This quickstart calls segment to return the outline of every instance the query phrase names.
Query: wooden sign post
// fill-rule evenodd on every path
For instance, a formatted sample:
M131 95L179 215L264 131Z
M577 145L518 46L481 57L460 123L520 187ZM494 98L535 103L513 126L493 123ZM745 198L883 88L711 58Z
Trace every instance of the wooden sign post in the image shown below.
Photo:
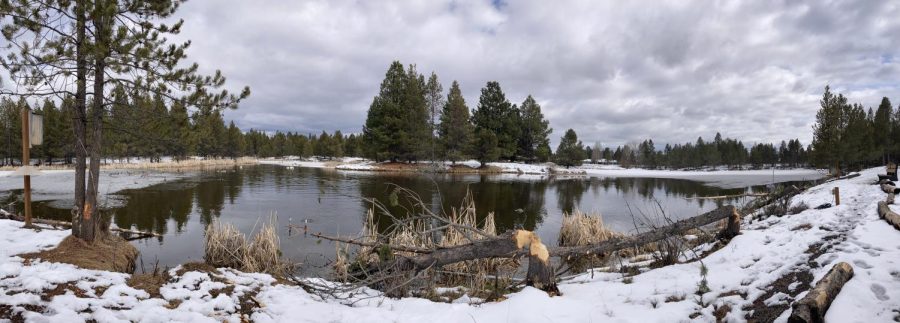
M30 148L31 144L30 139L29 123L31 116L31 110L26 107L22 109L21 117L22 123L22 167L26 168L24 178L24 199L24 209L25 227L32 227L31 200L31 180L30 175L27 171L27 167L29 167L30 161Z
M840 198L839 191L839 187L834 187L833 189L833 193L835 201L835 206L840 205Z

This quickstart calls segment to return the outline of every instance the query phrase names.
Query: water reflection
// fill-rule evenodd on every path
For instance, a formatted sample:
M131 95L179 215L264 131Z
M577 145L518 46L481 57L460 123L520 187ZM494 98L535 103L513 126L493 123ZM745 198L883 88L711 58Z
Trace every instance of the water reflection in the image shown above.
M309 231L331 234L354 234L360 231L366 211L372 204L365 199L381 200L393 215L408 216L409 201L393 205L389 203L391 191L398 186L412 190L436 212L458 207L468 190L472 193L476 203L478 219L482 221L488 212L495 212L498 231L520 228L535 230L549 243L555 241L563 213L578 209L601 212L608 226L621 231L633 230L631 212L651 209L658 201L673 218L690 217L722 205L739 203L741 199L688 199L699 196L728 195L764 190L765 187L722 189L687 180L648 178L606 178L497 175L439 175L348 172L321 169L295 168L262 165L198 173L187 179L120 193L128 200L123 206L107 210L116 226L163 233L161 238L136 242L147 262L159 260L161 266L171 266L202 258L203 229L215 218L232 223L246 233L250 233L276 211L284 255L312 267L324 265L334 252L334 246L300 233L287 231L288 224L306 225ZM57 208L50 202L35 203L35 215L69 221L69 210ZM382 231L388 223L382 216L376 219Z

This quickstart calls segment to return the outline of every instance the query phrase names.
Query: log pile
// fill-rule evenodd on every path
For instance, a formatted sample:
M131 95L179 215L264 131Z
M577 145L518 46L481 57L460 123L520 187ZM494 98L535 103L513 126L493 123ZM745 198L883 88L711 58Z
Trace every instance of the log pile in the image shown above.
M828 309L846 282L850 280L854 275L852 267L845 262L840 262L834 266L829 271L804 298L798 301L793 304L793 310L788 320L789 323L819 323L824 322L824 317Z

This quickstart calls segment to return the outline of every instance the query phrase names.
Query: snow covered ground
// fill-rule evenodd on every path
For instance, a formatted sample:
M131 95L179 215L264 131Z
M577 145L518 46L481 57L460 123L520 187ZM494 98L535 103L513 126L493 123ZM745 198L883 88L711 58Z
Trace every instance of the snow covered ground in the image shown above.
M559 284L563 296L552 297L531 287L508 295L508 299L500 302L471 305L464 302L439 303L417 298L392 299L381 297L362 299L351 306L313 296L299 287L276 284L270 276L219 269L216 273L170 271L174 276L161 289L161 297L154 298L124 284L129 275L80 269L67 265L36 261L26 265L16 254L53 246L63 238L66 232L47 230L36 233L19 228L21 223L0 220L0 289L0 313L7 308L12 315L20 314L29 321L74 322L92 319L101 322L138 321L154 322L175 321L240 321L240 299L250 293L261 306L252 309L249 319L258 322L659 322L715 321L716 311L728 321L740 322L769 313L768 319L783 323L790 313L789 304L805 295L810 283L814 284L837 262L849 262L856 273L836 298L826 318L827 322L890 322L900 317L900 233L876 215L876 203L886 196L873 182L880 168L863 171L861 177L831 182L815 187L795 198L793 204L804 203L812 207L831 201L831 189L840 186L842 205L821 210L809 209L797 214L744 223L743 232L727 245L704 258L702 263L708 268L708 292L697 295L701 263L696 261L649 270L626 280L618 273L587 273ZM41 298L41 293L62 285L70 289L61 295Z

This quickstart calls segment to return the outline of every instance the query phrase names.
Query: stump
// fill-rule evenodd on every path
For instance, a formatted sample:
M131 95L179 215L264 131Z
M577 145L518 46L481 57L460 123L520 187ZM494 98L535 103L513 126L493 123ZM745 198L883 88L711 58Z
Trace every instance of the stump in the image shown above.
M732 214L725 220L725 224L723 228L717 236L721 239L730 239L740 234L741 216L738 211L734 209Z
M805 297L793 304L793 310L788 320L789 323L819 323L824 322L824 317L828 309L846 282L850 280L853 276L853 268L845 262L840 262L833 267L815 286Z

